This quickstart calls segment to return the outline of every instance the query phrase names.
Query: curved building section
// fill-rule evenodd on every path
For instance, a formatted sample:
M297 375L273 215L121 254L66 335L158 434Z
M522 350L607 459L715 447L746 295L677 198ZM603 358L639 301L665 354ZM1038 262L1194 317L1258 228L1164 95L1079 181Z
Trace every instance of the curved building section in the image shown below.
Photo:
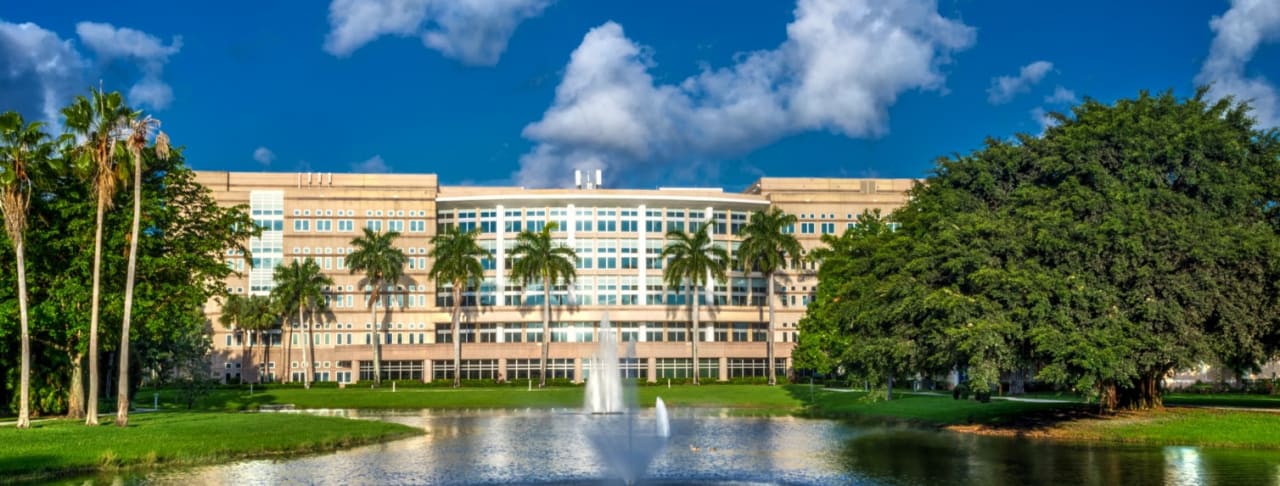
M576 281L551 288L551 333L549 377L582 381L601 333L598 324L607 312L621 347L620 370L626 377L656 381L700 376L720 380L767 375L766 339L775 341L776 367L782 377L792 372L791 358L798 322L816 287L816 267L803 261L793 262L777 280L777 331L769 337L764 276L730 271L727 280L704 287L699 330L691 326L688 288L666 288L661 253L668 230L690 231L709 223L714 241L734 258L740 242L736 234L753 213L775 205L800 219L793 231L807 250L820 245L820 235L843 232L863 210L880 209L887 213L903 203L913 180L763 178L740 194L714 188L602 189L590 183L569 189L527 189L515 187L439 186L435 175L234 173L201 171L197 176L223 204L243 204L267 231L250 242L254 264L251 269L243 255L227 255L228 264L243 274L226 282L231 293L267 294L273 267L299 258L314 259L335 283L327 292L330 306L314 323L290 324L267 337L267 358L257 336L217 325L218 303L207 305L215 351L212 371L226 381L268 379L301 381L307 358L315 362L315 380L346 382L372 378L372 339L381 340L383 379L429 380L451 378L456 371L465 379L524 380L536 378L541 358L543 290L540 283L512 281L510 251L519 232L556 222L555 240L577 251ZM482 284L463 293L461 334L463 359L459 370L454 370L451 321L452 293L448 283L430 281L430 238L447 226L479 230L479 244L488 251ZM347 268L344 258L362 228L402 233L398 243L408 259L403 279L374 304L382 328L372 322L366 282ZM691 361L691 338L699 339L699 363ZM242 369L241 353L254 353ZM312 344L306 347L304 330L311 330Z

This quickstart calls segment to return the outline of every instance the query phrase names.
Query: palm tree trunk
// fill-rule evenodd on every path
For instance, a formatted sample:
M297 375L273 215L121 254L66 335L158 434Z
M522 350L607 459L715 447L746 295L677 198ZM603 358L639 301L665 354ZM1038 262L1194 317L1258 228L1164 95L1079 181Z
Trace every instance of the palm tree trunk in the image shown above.
M700 385L700 365L698 353L698 345L700 328L699 321L699 289L697 285L693 283L692 294L693 298L691 303L692 313L692 323L693 331L691 335L691 347L693 366L694 370L692 383L695 385Z
M270 345L270 340L271 336L268 329L268 331L264 331L267 339L264 343L264 357L262 363L263 366L259 381L262 382L270 382L269 367ZM263 380L261 375L267 375L267 379Z
M549 357L550 333L549 329L550 315L550 277L544 277L543 287L544 291L543 318L542 348L541 352L540 375L540 387L545 387Z
M768 384L772 386L777 384L775 358L775 310L773 298L774 286L774 273L770 271L767 275L768 281L768 290L767 297L769 310L768 315L768 331L766 336L767 352Z
M313 342L311 326L304 323L304 306L300 301L298 311L299 323L303 325L306 342L304 345L304 357L306 361L305 365L304 388L309 390L313 378L314 350L312 344Z
M85 420L85 425L98 425L98 384L99 379L98 366L98 327L100 315L100 301L101 259L104 216L106 199L105 195L99 195L98 200L96 220L94 261L89 344L89 377Z
M17 266L19 293L19 304L21 327L21 360L20 401L17 428L24 429L30 428L30 343L25 266L25 253L22 235L20 233L14 240Z
M128 260L121 340L117 387L117 411L116 424L120 427L127 427L129 403L128 397L129 387L129 339L136 270L137 251L139 236L141 208L141 153L136 151L133 155L135 161L134 176L133 215L129 255Z
M240 359L241 369L240 376L238 380L238 384L243 384L248 380L245 378L248 369L247 364L252 364L252 358L251 356L252 348L250 344L250 338L248 330L241 328L240 333L242 337L242 353Z
M291 354L292 342L291 340L293 331L291 326L287 323L288 315L283 315L281 321L282 327L288 334L288 338L284 339L285 353L285 358L282 364L291 364ZM292 381L292 376L288 376L288 381L281 377L281 382ZM281 367L288 373L290 368Z
M452 293L453 295L452 338L453 336L454 352L453 369L454 373L453 380L453 387L457 388L460 387L460 373L461 351L460 330L461 290L461 282L454 282Z
M375 385L381 385L380 364L380 347L382 336L379 323L377 317L377 312L375 303L378 296L375 288L371 295L370 306L373 325L373 338L372 340L374 353L373 368L373 378Z

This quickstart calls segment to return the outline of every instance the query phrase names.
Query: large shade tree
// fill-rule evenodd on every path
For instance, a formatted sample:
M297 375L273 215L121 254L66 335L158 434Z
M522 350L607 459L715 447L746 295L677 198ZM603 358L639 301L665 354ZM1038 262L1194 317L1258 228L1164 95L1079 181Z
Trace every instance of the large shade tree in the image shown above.
M483 277L482 258L487 258L490 254L478 245L476 238L479 230L462 231L455 226L450 226L443 232L433 237L431 241L433 246L429 256L434 259L429 275L435 282L447 282L451 285L452 299L452 338L454 346L454 387L460 386L461 343L459 330L462 305L462 293L465 288L477 284Z
M25 253L25 234L28 221L28 213L37 178L49 169L54 157L54 148L47 135L42 130L43 124L39 122L26 123L20 114L13 112L0 113L0 208L3 212L6 234L14 248L17 279L20 322L21 356L19 412L16 427L22 429L30 428L30 388L31 368L30 331Z
M118 350L119 364L117 395L117 409L116 426L127 427L129 403L129 344L139 239L142 214L142 183L144 151L149 141L152 130L158 130L160 122L149 116L144 116L134 113L127 122L127 133L124 140L129 156L132 161L133 187L133 209L127 270L121 338L121 344ZM170 150L168 136L163 132L158 132L155 137L154 156L168 159Z
M394 246L395 239L400 236L400 232L392 231L381 233L365 227L363 235L352 240L351 244L356 248L346 256L346 262L352 274L363 272L365 276L364 283L371 288L368 303L373 326L372 342L373 350L373 379L376 385L381 383L381 352L382 327L377 316L377 305L382 297L386 286L395 286L402 278L406 258L402 250ZM391 303L386 306L390 313Z
M744 272L759 271L767 280L768 323L767 344L768 379L770 385L776 385L775 344L775 286L776 272L784 268L788 258L795 261L801 258L803 250L797 239L786 229L793 228L797 220L795 215L785 213L776 206L766 211L758 211L752 214L747 224L741 228L739 234L743 239L737 253L738 262Z
M276 296L277 302L289 302L297 312L298 324L304 331L304 386L310 388L314 371L314 349L311 329L315 326L306 322L304 317L308 311L315 315L325 307L324 293L326 288L333 285L333 280L322 272L320 266L311 258L299 259L295 258L289 264L276 267L273 277L275 286L272 291ZM270 306L264 302L264 313L270 314Z
M78 144L71 153L77 171L89 181L94 193L97 205L97 220L94 245L93 284L88 350L89 372L88 394L84 402L86 425L97 425L99 372L98 339L100 314L101 262L103 223L106 210L112 206L124 166L118 163L117 153L119 143L125 136L132 113L119 92L106 93L98 89L91 89L89 97L77 96L70 105L62 110L66 130L78 140ZM79 412L73 408L72 414Z
M535 282L540 282L543 290L542 315L543 322L540 373L540 386L545 386L549 359L551 290L553 285L562 282L569 285L576 277L574 263L577 257L573 249L556 243L550 234L558 228L557 222L548 222L538 231L525 230L518 234L515 245L511 251L513 261L511 278L526 285Z
M660 256L667 261L663 277L668 287L678 289L683 285L687 285L690 293L690 307L692 328L690 334L693 369L693 383L698 385L701 372L698 351L698 346L700 327L700 309L701 289L713 280L718 282L726 280L726 267L728 263L728 254L724 249L714 244L710 235L711 225L708 221L690 233L678 230L671 230L666 233L667 243Z

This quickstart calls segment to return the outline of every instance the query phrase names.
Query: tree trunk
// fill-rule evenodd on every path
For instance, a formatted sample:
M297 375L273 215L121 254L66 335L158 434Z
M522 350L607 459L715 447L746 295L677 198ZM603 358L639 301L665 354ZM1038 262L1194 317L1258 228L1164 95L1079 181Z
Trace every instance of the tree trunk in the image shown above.
M304 381L304 389L310 389L313 377L314 351L313 346L312 325L304 324L304 307L302 302L299 302L298 315L300 324L303 324L304 332L306 339L304 346L304 356L306 359L306 363Z
M77 419L84 418L85 414L84 391L85 386L83 372L83 368L84 356L72 350L69 355L71 366L71 374L70 385L68 391L68 409L67 414L68 418Z
M699 323L699 289L696 284L692 284L691 287L692 300L691 305L692 312L691 321L692 326L691 343L691 350L693 369L693 376L692 383L695 385L700 385L700 364L698 352L698 348L699 334L701 331Z
M285 348L284 353L284 360L282 365L291 365L292 333L293 333L292 328L287 322L288 316L284 315L281 320L282 326L288 335L283 342ZM281 377L281 382L292 381L291 373L287 380L285 377ZM289 373L290 367L282 366L286 373Z
M546 380L549 355L550 333L549 329L550 313L550 278L545 276L543 284L544 289L543 322L542 344L540 370L540 387L546 387Z
M131 229L131 237L127 268L124 307L118 370L117 395L117 410L116 425L120 427L127 427L129 403L128 395L129 389L129 346L132 309L136 270L137 251L139 236L141 209L141 153L135 150L133 156L135 161L134 174L133 214Z
M775 350L775 309L773 300L774 284L774 275L772 271L767 274L768 282L768 291L767 295L768 305L768 332L766 337L767 349L768 384L772 386L777 384L776 377Z
M98 371L98 327L100 315L100 302L101 259L104 215L106 199L105 195L99 195L98 200L96 220L94 264L93 272L90 333L89 338L89 370L88 391L86 403L85 425L97 425L99 372Z
M452 335L454 348L453 371L453 387L456 388L460 387L460 368L461 356L460 325L461 293L460 282L455 282L452 291L453 297Z
M1025 393L1025 371L1021 368L1017 368L1012 373L1010 378L1009 395L1021 395Z
M374 328L373 337L372 341L374 354L373 367L373 379L375 385L381 385L380 364L381 357L380 349L382 336L379 322L377 318L376 301L378 294L376 285L371 293L371 299L369 304Z
M264 341L264 353L262 373L260 376L259 382L271 382L269 364L270 349L271 341L270 343L271 336L269 331L265 331L266 337L266 341ZM263 380L261 375L267 375L267 379Z
M894 379L892 375L889 375L887 381L887 387L886 400L891 401L893 398L893 391Z
M16 428L25 429L30 427L30 343L25 266L25 255L23 238L20 233L14 238L18 278L20 319L21 327L21 359L20 396L19 414Z
M247 365L252 363L252 358L251 354L252 350L250 343L250 336L248 330L244 329L240 329L240 334L242 337L242 353L240 359L241 368L240 375L238 378L238 384L244 384L247 380L246 376L248 368Z
M1106 379L1100 387L1099 403L1100 413L1109 413L1115 411L1118 404L1117 389L1114 381Z
M1159 409L1163 407L1162 401L1158 387L1159 380L1163 372L1158 370L1149 370L1141 375L1134 387L1120 388L1116 394L1116 407L1124 409L1137 410Z

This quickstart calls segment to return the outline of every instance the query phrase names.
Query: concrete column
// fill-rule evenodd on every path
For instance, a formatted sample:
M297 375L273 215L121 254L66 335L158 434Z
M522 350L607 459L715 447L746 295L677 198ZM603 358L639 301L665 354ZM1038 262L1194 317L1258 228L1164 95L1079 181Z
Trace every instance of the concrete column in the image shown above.
M656 358L652 357L646 358L647 364L647 370L648 382L656 382Z
M498 361L498 376L501 377L502 381L505 381L509 379L507 371L507 360L501 357Z
M574 382L579 383L583 382L583 360L580 358L573 358L574 364Z
M719 359L719 377L720 381L726 381L729 379L729 375L727 357L721 356Z
M423 361L423 382L428 383L432 381L433 371L433 364L431 360L427 359Z

